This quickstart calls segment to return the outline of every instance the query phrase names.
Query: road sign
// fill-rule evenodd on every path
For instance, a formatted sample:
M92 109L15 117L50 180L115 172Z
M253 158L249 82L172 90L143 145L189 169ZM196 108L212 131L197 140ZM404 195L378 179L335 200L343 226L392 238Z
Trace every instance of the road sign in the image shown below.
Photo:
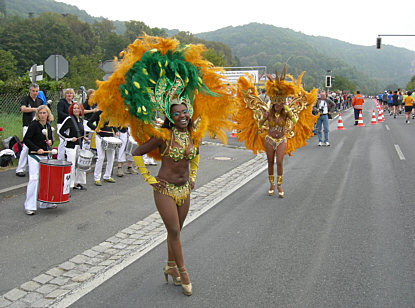
M29 77L32 83L38 81L43 80L43 65L39 65L35 64L30 68L29 75ZM35 78L32 77L35 76Z
M237 71L225 71L220 73L228 78L229 82L234 83L236 83L239 77L243 76L246 74L248 74L253 77L255 83L258 83L258 70L239 70Z
M64 77L68 72L68 62L63 56L59 55L52 55L48 57L44 64L45 66L45 71L50 77L55 79L56 80L57 80Z
M106 73L108 74L109 73L113 73L114 69L115 69L115 65L114 61L110 60L106 60L102 65L101 70L102 70Z

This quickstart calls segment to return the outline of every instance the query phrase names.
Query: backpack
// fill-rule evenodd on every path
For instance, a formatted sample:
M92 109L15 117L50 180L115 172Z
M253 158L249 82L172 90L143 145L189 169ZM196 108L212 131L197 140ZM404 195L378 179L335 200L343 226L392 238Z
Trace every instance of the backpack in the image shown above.
M9 144L9 149L13 150L13 151L18 159L19 157L23 147L22 143L18 137L16 136L14 136L10 139Z
M13 151L9 149L5 149L5 150L0 151L0 167L7 167L11 162L14 157L15 159L15 155Z

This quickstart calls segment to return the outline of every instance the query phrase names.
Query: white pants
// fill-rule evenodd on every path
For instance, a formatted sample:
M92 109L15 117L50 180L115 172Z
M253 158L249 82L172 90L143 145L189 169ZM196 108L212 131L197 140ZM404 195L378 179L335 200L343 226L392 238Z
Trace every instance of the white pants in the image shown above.
M38 189L39 185L39 167L40 169L39 159L46 159L46 157L33 156L29 155L28 157L29 175L29 181L27 186L26 199L24 204L25 210L30 210L35 211L37 208Z
M66 142L64 138L59 137L59 143L58 147L57 160L65 160L65 146ZM62 125L63 124L57 124L57 131L59 131Z
M70 187L73 188L75 183L78 184L86 184L86 172L84 171L79 170L76 165L77 161L77 154L76 156L79 146L80 145L76 145L74 149L70 148L65 148L66 158L67 156L67 161L71 162L72 163L71 170L71 180Z
M123 163L127 161L133 161L133 159L131 155L126 153L125 151L127 143L128 143L128 134L127 132L123 133L120 132L119 138L122 142L121 146L118 150L117 156L117 160L119 163Z
M28 157L29 148L25 145L23 143L22 151L21 151L19 159L17 168L16 169L16 173L21 172L25 172L27 163ZM22 133L24 139L24 137L28 129L28 126L23 126Z
M96 143L96 148L98 157L96 161L94 173L94 180L97 181L101 179L102 168L105 156L106 156L107 162L106 169L104 174L103 179L107 179L111 178L114 160L115 154L115 150L113 149L109 149L105 151L102 149L102 145L101 144L102 140L100 136L96 135L95 139Z

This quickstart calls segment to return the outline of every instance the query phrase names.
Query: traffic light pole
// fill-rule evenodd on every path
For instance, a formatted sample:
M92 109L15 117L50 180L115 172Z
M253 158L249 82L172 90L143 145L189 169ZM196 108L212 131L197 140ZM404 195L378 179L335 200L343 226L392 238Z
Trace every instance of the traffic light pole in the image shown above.
M376 48L379 49L381 48L381 37L388 36L415 36L415 35L411 34L404 35L398 34L379 34L376 41Z

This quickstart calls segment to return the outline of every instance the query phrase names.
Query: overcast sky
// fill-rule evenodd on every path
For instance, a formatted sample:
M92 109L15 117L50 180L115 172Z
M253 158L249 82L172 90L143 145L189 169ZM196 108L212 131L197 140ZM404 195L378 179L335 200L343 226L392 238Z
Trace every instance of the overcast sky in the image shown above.
M160 0L155 1L131 0L104 1L100 0L58 0L62 2L74 5L93 16L116 20L127 21L132 20L141 21L151 27L178 29L182 31L188 31L194 34L216 30L224 27L244 25L253 22L263 23L290 29L310 35L330 37L358 45L372 46L376 45L376 37L381 34L415 35L415 0L380 0L376 1L362 0L335 1L321 0L273 0L251 1L247 2L242 0L211 0L207 1L191 0L178 0L174 1ZM382 37L382 44L392 45L409 49L415 51L415 36L407 37Z

